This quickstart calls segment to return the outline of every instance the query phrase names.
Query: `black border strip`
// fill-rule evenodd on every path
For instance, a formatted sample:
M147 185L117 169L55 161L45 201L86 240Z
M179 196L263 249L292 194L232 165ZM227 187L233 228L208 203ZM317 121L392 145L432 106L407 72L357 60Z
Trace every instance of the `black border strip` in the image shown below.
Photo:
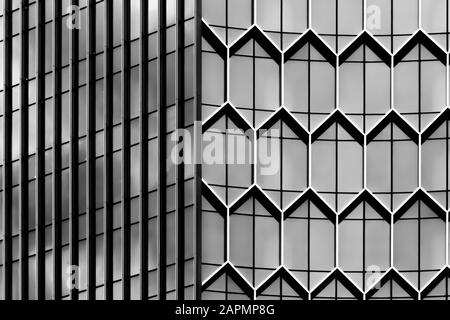
M141 23L140 35L141 39L140 46L140 61L141 65L140 76L140 143L141 147L140 158L140 172L141 176L140 183L140 286L141 300L148 300L148 252L149 248L148 243L148 212L149 208L148 201L148 177L149 173L148 166L148 154L149 150L148 145L148 100L149 96L148 89L148 26L149 21L148 16L148 0L141 0L141 10L140 19Z
M87 176L86 202L87 206L86 210L87 214L87 282L87 294L88 300L96 300L96 206L96 96L97 92L96 87L96 6L96 0L89 0L87 10L88 10L87 61L88 70L87 101L87 166L86 170Z
M415 300L418 300L418 293L414 288L410 286L408 282L403 279L397 272L396 270L392 269L390 269L386 274L382 276L375 286L366 293L366 300L369 300L375 294L389 281L394 281L404 290Z
M364 190L363 192L358 195L356 199L355 199L349 204L345 208L338 216L338 222L340 223L345 220L346 217L350 214L363 202L369 204L389 225L391 221L391 213L371 194L368 190Z
M4 55L3 59L4 69L4 109L3 153L4 157L3 162L3 229L3 262L4 266L3 272L4 300L11 300L13 297L13 280L12 282L13 273L12 269L13 261L12 232L12 132L12 50L12 0L5 0L4 5L4 13L3 17L4 27Z
M441 125L450 120L450 109L446 108L427 128L423 131L421 137L422 137L421 142L422 144L426 142L440 127Z
M62 236L61 232L62 224L61 218L62 204L62 172L61 174L62 160L61 146L62 138L62 99L61 95L62 91L62 73L61 69L62 63L62 9L60 0L53 0L53 7L54 26L53 31L53 108L53 183L52 181L53 205L52 242L53 248L53 296L55 300L60 300L62 296L62 252L61 248Z
M333 114L326 119L311 135L311 142L313 143L335 123L340 125L347 133L351 135L356 142L363 146L364 142L364 136L348 119L340 110L336 110Z
M211 277L202 285L202 291L205 291L210 286L214 284L216 280L217 280L223 275L230 277L243 292L252 300L254 299L253 295L254 291L252 287L241 277L231 265L228 262L223 266Z
M225 44L220 40L212 30L210 26L205 22L201 20L201 34L202 36L215 51L225 62L227 59L227 48Z
M404 133L417 145L419 141L419 134L404 120L399 115L396 111L392 110L367 134L366 138L367 140L367 144L371 143L389 124L393 123Z
M421 201L426 205L441 219L446 223L446 211L439 206L430 196L421 189L418 189L411 197L407 199L405 203L394 213L394 223L396 223L416 202Z
M37 54L36 97L36 136L37 140L36 147L36 214L36 284L37 299L41 301L45 299L45 207L45 114L45 21L45 0L37 0Z
M365 45L374 53L390 68L391 66L391 54L387 51L376 41L374 37L370 35L367 31L365 31L353 41L338 57L339 61L339 65L343 64L346 60L362 46Z
M245 202L251 199L255 199L267 210L269 214L279 222L281 221L281 212L268 198L255 184L233 204L230 208L230 215L234 214Z
M321 197L318 196L316 192L309 188L309 189L304 192L284 213L284 220L288 219L290 215L291 215L303 204L307 201L311 202L328 218L331 223L336 224L336 214Z
M227 209L226 207L213 192L209 186L204 182L202 182L201 189L202 195L214 208L226 221L227 219Z
M432 40L420 29L411 39L402 46L394 56L394 67L399 63L413 50L416 45L421 44L435 56L442 64L447 65L447 54Z
M228 102L224 106L220 107L218 111L211 116L202 126L202 133L207 132L214 124L225 116L235 124L239 128L245 131L253 129L236 110L236 109L232 107Z
M308 292L289 272L282 266L265 281L261 286L256 289L256 295L257 297L264 293L265 290L268 289L277 279L283 280L297 293L302 300L308 300L309 296Z
M445 279L449 279L450 277L450 268L447 266L422 290L421 295L421 297L422 301L424 297L426 298L432 291L438 287L441 282ZM448 299L448 294L447 297Z
M69 239L70 243L70 266L79 266L79 178L79 93L79 29L75 26L70 32L70 94L70 157L69 164L70 168L69 185L70 192L69 201L69 215L70 235ZM70 292L71 300L78 300L79 296L79 289L75 285ZM72 0L71 5L79 7L79 0ZM78 277L77 273L75 276Z
M316 298L327 286L331 284L332 281L338 281L358 300L363 300L363 294L347 277L347 276L338 269L335 269L332 273L317 286L311 293L311 299ZM338 297L335 298L338 299Z
M266 131L270 130L278 121L280 121L285 124L308 146L309 140L309 135L307 131L300 125L284 107L282 107L272 116L258 129L257 133L257 137L260 138L261 134L262 134Z
M113 170L113 102L114 89L113 84L113 71L114 61L113 52L114 48L113 37L114 20L113 13L113 1L105 1L105 45L104 49L105 59L104 73L105 71L104 110L104 146L105 150L104 159L104 227L104 278L105 300L113 300L113 177L114 179Z
M311 44L333 67L336 67L337 61L337 57L335 53L330 49L320 37L311 30L308 30L305 34L300 37L289 49L287 49L284 55L284 63L288 62L297 52L307 44Z
M236 54L245 44L251 40L255 40L270 56L276 63L280 65L282 61L282 55L280 51L269 39L257 26L253 26L241 37L230 47L229 53L230 57Z

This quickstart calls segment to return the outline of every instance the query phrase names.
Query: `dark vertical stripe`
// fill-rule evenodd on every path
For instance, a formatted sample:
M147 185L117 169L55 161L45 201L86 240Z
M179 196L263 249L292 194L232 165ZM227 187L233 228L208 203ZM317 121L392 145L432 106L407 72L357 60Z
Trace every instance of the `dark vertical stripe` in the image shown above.
M105 2L105 49L104 47L105 60L104 73L105 71L104 110L104 146L105 150L104 161L104 241L104 271L105 299L110 301L113 297L113 1L109 0Z
M122 11L123 17L123 39L122 43L123 47L122 62L122 151L123 158L122 163L122 273L123 283L122 288L123 300L130 300L130 264L131 258L130 249L130 41L130 1L123 1L123 7Z
M390 5L391 9L390 16L391 23L390 27L391 35L390 40L390 44L391 48L390 49L393 54L395 50L394 49L394 0L391 0Z
M448 193L449 187L449 137L449 120L445 121L445 131L446 135L445 146L445 164L446 162L445 171L445 208L448 209L449 207L449 191Z
M177 204L176 208L177 212L177 286L178 284L177 295L178 300L184 300L184 285L185 287L184 266L185 252L184 248L185 242L185 235L184 180L185 171L184 168L184 162L183 160L176 166L176 172L177 178L176 182ZM177 0L177 24L176 28L177 46L177 84L176 82L177 90L176 115L177 126L179 133L183 132L185 115L184 108L184 104L185 92L184 88L185 84L184 78L185 74L185 50L184 46L185 38L185 28L184 24L185 10L184 0ZM184 137L178 136L178 146L181 146L180 139L183 139L184 144ZM178 150L177 154L181 156L182 150Z
M36 166L36 243L37 244L36 251L36 281L37 299L41 300L45 299L45 207L45 0L37 0L37 72L36 99L37 103L36 114L36 137L37 141L36 148L37 159Z
M87 42L88 53L87 57L88 71L87 102L87 183L87 260L87 264L88 268L87 273L87 294L89 300L95 300L96 296L96 0L89 0L88 7L88 44Z
M141 0L141 14L140 18L141 26L140 61L141 65L140 76L140 141L141 148L140 157L140 172L141 176L140 193L140 270L141 280L140 284L141 300L148 300L148 208L148 176L149 172L148 167L148 84L148 0Z
M4 113L3 152L4 156L3 173L3 194L4 198L3 203L3 223L4 233L3 237L4 289L4 300L12 300L12 5L11 0L5 0L4 5L4 15L3 19L4 25L4 56L3 60L4 66Z
M159 15L158 38L159 56L158 79L159 90L158 113L158 153L159 157L158 162L158 204L159 226L159 298L166 301L166 267L167 263L166 232L166 189L167 185L166 174L166 135L167 131L166 126L166 74L167 70L166 65L166 0L159 0Z
M421 209L422 201L419 201L417 208L418 215L417 222L418 238L417 236L418 241L417 248L418 249L417 254L417 274L418 280L417 280L419 291L421 288L421 278L422 280L421 273L421 268L422 270L421 263L421 251L422 253L421 246L421 218Z
M339 0L336 0L335 3L335 32L336 30L335 39L336 43L335 48L335 52L338 53L339 51Z
M280 221L278 228L279 232L278 243L279 252L278 253L279 262L280 266L283 263L282 258L282 249L283 251L282 242L282 226L284 222L282 217ZM284 50L284 46L283 23L283 4L281 0L280 5L280 46L281 50ZM279 66L279 104L282 105L283 97L284 93L281 86L284 82L282 69L281 62ZM280 180L279 178L280 184L280 208L283 208L283 189L284 191L283 182L283 167L281 164L280 169ZM280 163L283 164L283 121L280 121ZM283 293L282 288L282 281L280 281L280 300L282 300Z
M29 39L28 28L28 0L22 0L21 7L21 57L20 100L20 117L21 129L20 137L21 141L20 146L20 246L21 254L20 252L21 296L21 300L28 300L29 294L28 288L29 276L28 258L29 252L29 237L28 232L29 228L28 207L28 149L29 145L28 136L29 117L28 112L28 58L28 43Z
M311 201L307 201L307 287L308 291L311 287ZM309 59L309 54L308 57Z
M309 29L311 27L310 14L309 15L310 9L310 1L308 0L306 2L307 11L306 9L307 21L307 29Z
M62 31L61 0L53 0L54 15L53 42L54 51L53 80L53 140L53 181L52 185L53 189L53 222L52 226L53 252L53 274L54 278L53 285L53 292L55 301L61 299L62 289L62 264L61 241L61 212L62 208L61 195L62 184L61 171L61 128L62 114L61 108L62 104L61 91L61 85L62 81L61 70L62 40Z
M395 142L394 135L394 126L392 122L391 121L390 128L390 212L394 212L394 161L394 140Z
M363 240L362 249L362 273L363 277L362 278L363 282L362 285L363 292L366 292L366 203L364 200L362 210L363 215L362 222L362 236Z
M201 64L202 54L202 37L201 32L202 4L202 0L195 0L194 7L195 32L194 45L194 65L195 63L194 72L194 135L197 142L195 144L194 180L195 186L194 190L195 224L195 250L196 254L195 277L195 299L201 299L201 286L202 278L201 274L202 250L202 222L201 218L202 206L202 201L201 186L202 180L201 165L199 156L201 145L201 125L200 125L202 118L201 109L202 103L201 99L202 83L202 68Z
M79 143L78 139L79 125L79 91L78 87L79 83L79 67L78 63L79 47L79 30L75 26L70 32L70 100L70 188L70 194L69 198L70 206L69 210L70 224L70 262L71 266L79 266L79 245L78 241L79 235L79 198L78 194L79 186L79 169L78 165L79 153ZM71 300L78 300L79 294L76 286L71 289ZM79 0L72 0L72 6L79 6ZM79 273L74 275L79 279Z
M252 270L252 279L251 283L253 287L255 287L256 279L256 249L255 251L256 243L256 212L255 208L256 204L256 200L255 197L252 197L252 207L251 205L252 211L252 217L251 215L252 221L252 240L251 244L252 248L252 266L251 264Z
M422 61L421 54L422 50L421 49L422 45L420 43L418 46L418 93L418 125L419 133L422 129L422 102L421 104L422 96L421 84L422 74L422 64L421 59Z

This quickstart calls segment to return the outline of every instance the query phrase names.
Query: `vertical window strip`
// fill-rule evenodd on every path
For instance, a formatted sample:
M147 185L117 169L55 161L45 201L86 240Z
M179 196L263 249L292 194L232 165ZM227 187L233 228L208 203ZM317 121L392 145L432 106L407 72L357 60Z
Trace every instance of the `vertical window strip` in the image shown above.
M159 230L159 294L160 300L166 300L166 276L167 260L166 231L167 219L166 215L167 201L166 193L167 189L166 172L166 139L167 128L166 121L166 74L167 70L166 55L166 46L167 42L166 35L166 0L159 0L158 7L159 12L158 41L159 58L158 73L158 123L158 200Z
M4 112L3 153L4 157L3 162L3 229L3 271L4 293L4 300L11 300L13 297L13 283L12 279L13 275L12 250L12 0L5 0L4 5L3 19L4 25L4 55L3 59L4 69L4 90L3 94L4 104Z

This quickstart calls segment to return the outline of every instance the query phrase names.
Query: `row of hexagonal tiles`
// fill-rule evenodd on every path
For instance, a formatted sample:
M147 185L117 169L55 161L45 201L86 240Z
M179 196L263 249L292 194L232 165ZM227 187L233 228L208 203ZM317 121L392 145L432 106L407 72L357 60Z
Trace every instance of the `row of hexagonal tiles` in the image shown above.
M393 268L388 269L384 274L380 274L370 287L366 292L361 291L341 269L337 268L333 270L313 289L309 291L301 284L289 270L284 267L279 267L261 284L257 288L253 288L237 270L232 263L228 262L223 265L210 277L203 283L202 287L204 298L208 298L206 294L209 288L217 284L218 279L224 276L228 277L234 282L238 289L230 290L223 290L223 293L239 296L245 295L250 299L259 299L265 296L273 299L277 297L287 298L291 298L295 297L304 300L344 298L347 299L368 300L383 299L409 299L418 300L439 299L446 300L449 296L446 289L446 282L450 280L450 267L445 265L427 284L422 290L418 291L407 281L397 269ZM282 294L266 293L271 285L277 281L283 281L291 288L294 293L286 294ZM324 292L333 282L338 283L348 292L343 293L336 290L337 296L324 294ZM392 290L393 292L386 294L381 293L383 288L391 283L395 284L401 290ZM443 283L444 287L439 289ZM213 291L217 293L217 289Z
M416 45L421 44L433 54L437 60L441 61L443 64L447 64L447 54L445 50L430 37L427 33L420 29L416 30L404 44L393 55L372 35L368 31L364 30L338 54L334 53L325 41L312 29L307 30L293 43L285 50L280 50L257 24L252 26L244 32L231 44L227 46L219 37L211 27L203 19L202 24L202 35L224 60L234 55L246 44L251 40L255 40L270 56L278 64L285 63L293 57L296 52L308 43L314 46L323 56L328 62L334 66L339 65L346 61L361 45L367 45L386 65L390 66L391 62L395 65L402 61L407 55Z
M203 36L220 56L225 60L237 53L245 44L252 39L258 42L279 65L282 62L286 62L307 43L312 44L332 66L336 67L343 63L359 48L364 44L379 57L381 61L389 67L398 65L419 43L427 49L436 57L436 61L440 61L443 69L441 73L434 72L432 76L440 83L445 84L445 67L449 60L445 51L441 48L426 34L419 29L399 51L392 55L374 38L370 34L366 32L361 33L339 56L333 53L332 51L326 44L314 31L310 30L301 36L293 45L283 52L276 47L256 25L248 30L234 43L228 47L218 38L207 24L203 21ZM435 102L431 105L424 103L418 109L417 114L424 113L435 113L438 106L434 104L444 105L446 100L444 89L442 94L434 93L437 98ZM405 102L397 106L400 113L408 117L411 113L409 106L403 106ZM381 110L376 113L385 113L389 106L380 106ZM341 109L346 111L347 107L342 104ZM404 94L409 96L414 92L405 92ZM388 73L386 82L390 82L390 77ZM425 83L432 83L429 78ZM394 83L392 88L397 88ZM423 61L430 61L428 58ZM314 114L314 109L310 111ZM417 102L418 106L422 103ZM363 115L362 109L360 114ZM365 81L361 78L361 82ZM422 88L421 91L426 89Z
M416 144L426 144L428 140L445 122L450 120L450 109L446 108L421 134L415 130L394 110L391 111L379 121L377 125L366 135L360 132L344 114L337 110L333 113L312 133L308 133L294 118L286 109L281 108L271 117L256 131L258 136L265 130L270 129L273 125L279 121L286 124L299 138L308 147L311 140L311 147L319 139L324 132L334 124L338 124L344 128L362 149L366 149L389 124L393 124L402 130L409 139ZM231 104L227 104L222 107L203 124L203 132L207 132L218 121L224 117L229 117L241 130L253 130L236 109ZM422 185L411 185L410 190L401 190L406 194L411 193L418 187L422 187L430 191L436 191L429 185L422 183ZM402 154L408 158L409 156L416 157L415 150L413 154ZM424 153L430 152L422 147L420 156ZM431 165L427 162L423 161L422 166ZM347 174L352 174L353 169ZM312 187L314 187L314 181L312 181ZM445 162L445 158L440 159ZM436 199L441 203L441 199ZM208 177L205 178L208 183ZM443 203L444 207L447 204Z
M427 206L435 214L437 219L442 222L443 226L442 230L446 230L447 212L429 197L427 193L420 189L415 192L393 215L368 191L361 192L348 206L337 215L320 197L317 193L310 189L304 192L288 209L283 212L274 204L268 198L256 185L251 188L228 209L212 191L206 183L203 183L202 191L203 195L214 207L217 213L221 215L228 224L227 214L233 215L246 203L252 199L258 201L273 218L279 222L283 219L287 219L298 209L309 200L332 224L345 222L347 218L360 204L365 203L369 205L387 224L391 225L396 223L406 214L411 210L416 203L420 202ZM446 248L445 234L442 238L441 247ZM230 240L224 234L224 241L229 242ZM445 262L445 251L441 257ZM422 236L422 242L426 242L425 236Z

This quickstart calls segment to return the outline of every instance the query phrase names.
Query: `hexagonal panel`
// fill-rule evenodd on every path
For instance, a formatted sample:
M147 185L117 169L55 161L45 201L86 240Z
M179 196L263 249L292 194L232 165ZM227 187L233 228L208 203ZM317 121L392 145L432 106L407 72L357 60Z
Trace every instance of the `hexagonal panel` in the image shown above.
M284 212L284 264L301 283L309 290L318 285L335 266L336 253L335 252L335 232L336 214L313 190L309 189Z
M418 187L418 164L419 160L418 145L419 135L397 112L391 111L367 135L366 157L367 165L367 186L374 195L392 212L396 210Z
M363 144L364 139L363 135L340 111L336 111L312 134L311 157L311 182L312 186L327 202L334 210L339 211L351 201L363 188Z
M236 267L253 286L259 286L281 263L280 259L281 241L280 229L281 211L264 195L260 189L254 186L242 197L230 207L230 239L229 244L230 256L230 260Z
M446 212L441 208L427 195L423 191L419 190L411 197L405 203L395 214L394 219L394 265L402 274L417 290L421 290L441 269L446 263Z
M256 169L257 183L265 192L280 208L284 209L302 192L306 189L308 182L308 151L309 135L283 107L261 127L257 130L257 157L258 159Z

